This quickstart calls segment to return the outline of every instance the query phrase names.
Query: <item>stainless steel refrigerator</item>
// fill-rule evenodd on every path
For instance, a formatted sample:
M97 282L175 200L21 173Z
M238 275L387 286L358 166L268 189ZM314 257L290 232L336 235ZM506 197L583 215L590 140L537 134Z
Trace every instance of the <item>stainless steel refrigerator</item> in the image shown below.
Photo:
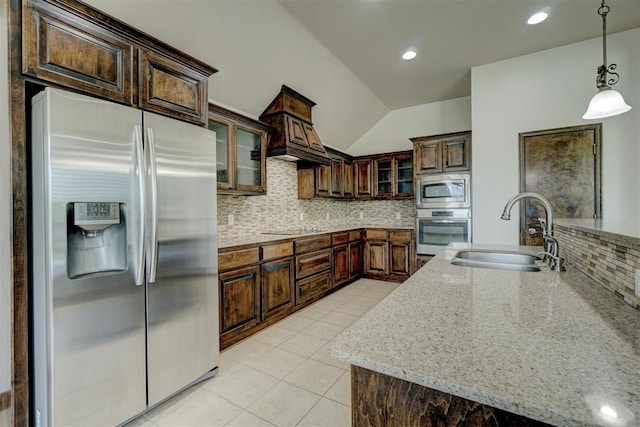
M194 382L215 374L219 358L216 219L215 133L202 128L132 108L47 87L32 100L31 175L32 209L32 302L34 380L33 385L35 425L101 426L121 424Z

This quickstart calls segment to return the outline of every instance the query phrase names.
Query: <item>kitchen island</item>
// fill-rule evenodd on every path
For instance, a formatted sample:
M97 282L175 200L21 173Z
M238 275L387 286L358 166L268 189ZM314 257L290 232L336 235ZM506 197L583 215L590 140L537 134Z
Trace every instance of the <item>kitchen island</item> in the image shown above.
M493 417L500 424L604 425L640 425L640 311L633 308L570 266L560 274L543 267L541 272L523 272L455 266L449 263L458 249L444 250L340 336L332 348L333 357L352 363L352 408L354 425L372 425L378 422L400 421L425 425L438 420L476 423L473 412L485 419ZM537 248L471 245L475 248L509 249L535 252ZM525 418L517 421L508 417L514 414ZM418 418L407 418L406 411L414 413ZM477 407L459 402L478 403ZM380 387L388 387L384 393L379 392Z

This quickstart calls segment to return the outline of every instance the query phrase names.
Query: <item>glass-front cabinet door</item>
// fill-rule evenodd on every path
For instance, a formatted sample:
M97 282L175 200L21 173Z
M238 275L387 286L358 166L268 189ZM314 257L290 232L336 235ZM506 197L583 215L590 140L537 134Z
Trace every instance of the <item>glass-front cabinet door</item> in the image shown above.
M230 169L230 149L229 132L230 124L209 119L209 123L208 128L216 132L216 158L217 188L220 189L229 189L233 187L232 176Z
M374 187L375 191L374 197L393 197L393 162L391 158L385 158L383 159L378 159L374 161L374 171L376 183Z
M209 104L209 129L216 131L217 177L218 181L217 188L219 194L261 195L266 193L266 146L270 127L266 124L244 116L213 104Z
M263 168L261 156L263 143L263 134L241 128L236 128L237 169L237 178L236 185L237 189L242 189L251 190L263 187Z
M399 155L394 158L395 164L395 182L394 197L406 197L408 198L413 197L414 193L413 186L413 158L411 154L404 155Z

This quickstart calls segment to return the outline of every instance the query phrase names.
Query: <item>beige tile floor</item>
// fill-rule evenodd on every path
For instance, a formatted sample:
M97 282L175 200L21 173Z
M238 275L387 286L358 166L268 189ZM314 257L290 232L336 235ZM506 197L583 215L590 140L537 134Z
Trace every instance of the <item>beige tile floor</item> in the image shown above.
M242 427L265 426L328 426L335 427L350 426L350 376L349 365L331 357L330 348L333 339L343 330L396 288L398 284L366 279L360 279L231 347L221 353L219 374L213 378L190 388L130 423L130 427L238 426Z

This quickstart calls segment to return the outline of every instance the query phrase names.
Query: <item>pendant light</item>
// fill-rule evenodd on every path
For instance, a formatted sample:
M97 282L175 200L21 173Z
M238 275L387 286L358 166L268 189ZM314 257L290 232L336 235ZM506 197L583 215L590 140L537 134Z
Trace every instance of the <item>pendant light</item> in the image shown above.
M617 65L613 64L607 65L606 30L606 17L610 10L609 6L605 5L605 0L602 0L598 13L602 17L603 27L603 65L598 67L596 81L598 92L590 101L587 112L583 115L583 119L596 119L608 117L620 114L632 110L630 106L626 104L621 94L610 87L618 82L619 78L619 74L615 72ZM607 74L611 76L607 79Z

